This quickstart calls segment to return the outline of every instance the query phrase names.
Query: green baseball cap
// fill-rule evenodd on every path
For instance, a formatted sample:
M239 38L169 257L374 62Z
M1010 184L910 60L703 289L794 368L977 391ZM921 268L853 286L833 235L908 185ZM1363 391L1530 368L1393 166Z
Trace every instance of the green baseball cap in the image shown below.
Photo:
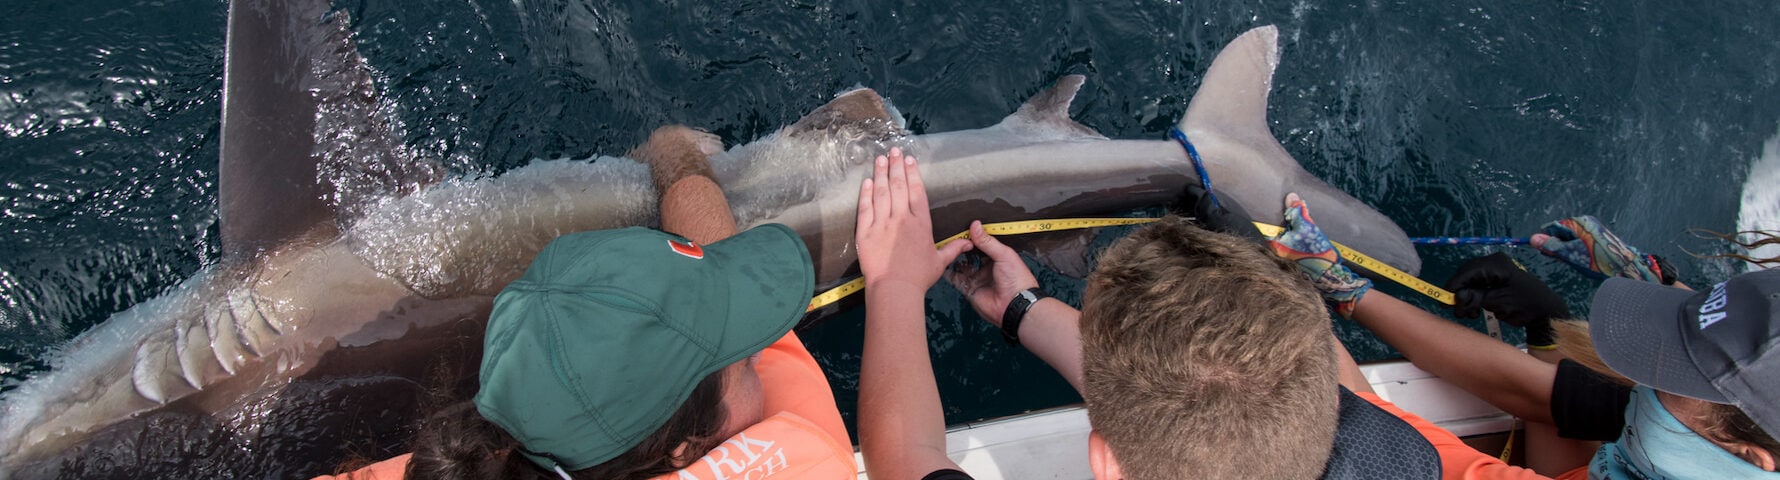
M581 470L604 463L631 449L662 426L702 379L765 348L788 332L806 311L814 281L812 261L797 233L782 225L766 224L703 247L674 235L644 227L566 234L542 249L525 273L498 294L487 327L476 405L480 413L520 441L527 458L547 469Z

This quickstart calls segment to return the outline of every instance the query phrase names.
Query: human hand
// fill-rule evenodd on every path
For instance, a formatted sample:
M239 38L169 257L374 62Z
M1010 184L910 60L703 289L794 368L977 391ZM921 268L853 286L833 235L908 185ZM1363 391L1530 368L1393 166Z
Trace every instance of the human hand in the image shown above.
M1544 226L1541 233L1533 235L1530 240L1532 246L1549 256L1558 258L1584 274L1596 279L1617 276L1672 285L1678 277L1671 265L1659 257L1641 252L1610 231L1595 216L1583 215L1555 221Z
M1355 274L1341 263L1340 254L1312 219L1304 202L1294 193L1289 193L1285 199L1287 208L1285 214L1287 229L1278 236L1267 241L1276 255L1294 262L1303 273L1307 274L1324 299L1344 318L1350 318L1359 299L1373 286L1371 281Z
M861 268L868 290L879 284L896 283L912 286L924 291L935 283L948 265L961 253L972 248L971 241L953 241L940 250L933 247L931 220L925 188L913 156L905 156L899 147L893 147L887 156L876 156L873 177L864 181L861 186L856 234Z
M1476 318L1480 309L1490 311L1500 320L1526 329L1528 346L1537 348L1554 345L1549 322L1553 319L1571 318L1571 313L1563 299L1536 276L1520 268L1519 264L1503 252L1468 260L1444 286L1455 295L1454 315L1463 318Z
M1003 244L986 232L980 221L970 224L969 239L971 244L990 259L990 264L955 268L945 274L946 280L966 295L973 308L983 319L999 327L1010 302L1021 292L1039 286L1038 282L1015 250Z

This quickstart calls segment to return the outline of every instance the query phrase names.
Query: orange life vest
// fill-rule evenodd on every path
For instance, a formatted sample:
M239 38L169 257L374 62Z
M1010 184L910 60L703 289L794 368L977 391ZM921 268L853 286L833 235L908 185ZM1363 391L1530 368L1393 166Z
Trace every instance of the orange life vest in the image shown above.
M657 478L673 480L853 479L857 474L851 443L835 405L826 377L793 332L763 350L755 368L764 388L764 409L770 416L732 437L684 470ZM318 476L314 480L393 480L402 478L413 454L405 454L348 473L335 476Z
M400 480L404 478L406 467L414 454L408 453L372 464L351 472L330 476L326 475L316 477L312 480Z
M818 425L793 413L781 412L738 433L686 468L674 473L658 476L655 480L755 480L778 479L844 479L857 477L851 445L829 435Z

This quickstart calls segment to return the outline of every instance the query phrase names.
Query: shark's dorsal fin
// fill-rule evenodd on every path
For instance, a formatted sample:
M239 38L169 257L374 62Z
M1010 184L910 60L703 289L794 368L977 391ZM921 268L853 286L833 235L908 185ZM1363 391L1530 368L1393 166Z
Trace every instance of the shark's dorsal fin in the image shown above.
M1270 25L1250 30L1228 44L1212 62L1178 127L1190 136L1195 131L1214 131L1229 137L1256 142L1277 143L1270 132L1267 117L1268 98L1272 77L1279 60L1277 45L1277 28Z
M1044 131L1068 138L1107 139L1102 135L1093 129L1074 121L1070 116L1069 109L1073 100L1085 82L1084 75L1067 75L1060 78L1050 87L1032 96L1013 113L1004 119L997 127L1031 131L1033 130Z
M904 133L900 125L900 119L892 113L884 99L876 92L868 88L859 88L837 95L833 100L814 110L786 129L785 134L789 136L795 136L812 131L825 131L844 126L860 128L878 139L885 139Z
M306 236L331 233L368 203L366 196L406 193L442 177L444 170L432 162L411 160L401 153L400 137L381 113L369 74L353 43L345 12L330 11L329 1L237 1L230 1L220 145L218 215L225 260L250 256Z

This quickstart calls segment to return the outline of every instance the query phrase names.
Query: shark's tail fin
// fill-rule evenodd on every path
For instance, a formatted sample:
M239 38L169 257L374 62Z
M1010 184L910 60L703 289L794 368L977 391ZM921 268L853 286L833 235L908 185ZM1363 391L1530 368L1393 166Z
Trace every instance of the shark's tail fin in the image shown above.
M1278 143L1271 134L1267 120L1267 109L1272 77L1279 62L1276 27L1270 25L1250 30L1231 42L1220 52L1207 72L1177 128L1190 134L1196 131L1213 133L1257 146Z
M1284 193L1298 192L1316 214L1321 228L1333 240L1353 247L1410 274L1419 272L1421 261L1401 228L1365 203L1325 183L1305 171L1272 134L1266 111L1272 78L1279 63L1278 32L1275 26L1262 26L1242 34L1225 47L1214 60L1177 128L1196 143L1204 142L1200 148L1203 154L1221 153L1230 157L1219 160L1257 162L1280 183L1262 186L1258 178L1228 179L1248 185L1241 191L1251 196L1234 200L1219 190L1221 202L1235 201L1256 219L1269 223L1280 223ZM1212 178L1215 189L1219 179Z

